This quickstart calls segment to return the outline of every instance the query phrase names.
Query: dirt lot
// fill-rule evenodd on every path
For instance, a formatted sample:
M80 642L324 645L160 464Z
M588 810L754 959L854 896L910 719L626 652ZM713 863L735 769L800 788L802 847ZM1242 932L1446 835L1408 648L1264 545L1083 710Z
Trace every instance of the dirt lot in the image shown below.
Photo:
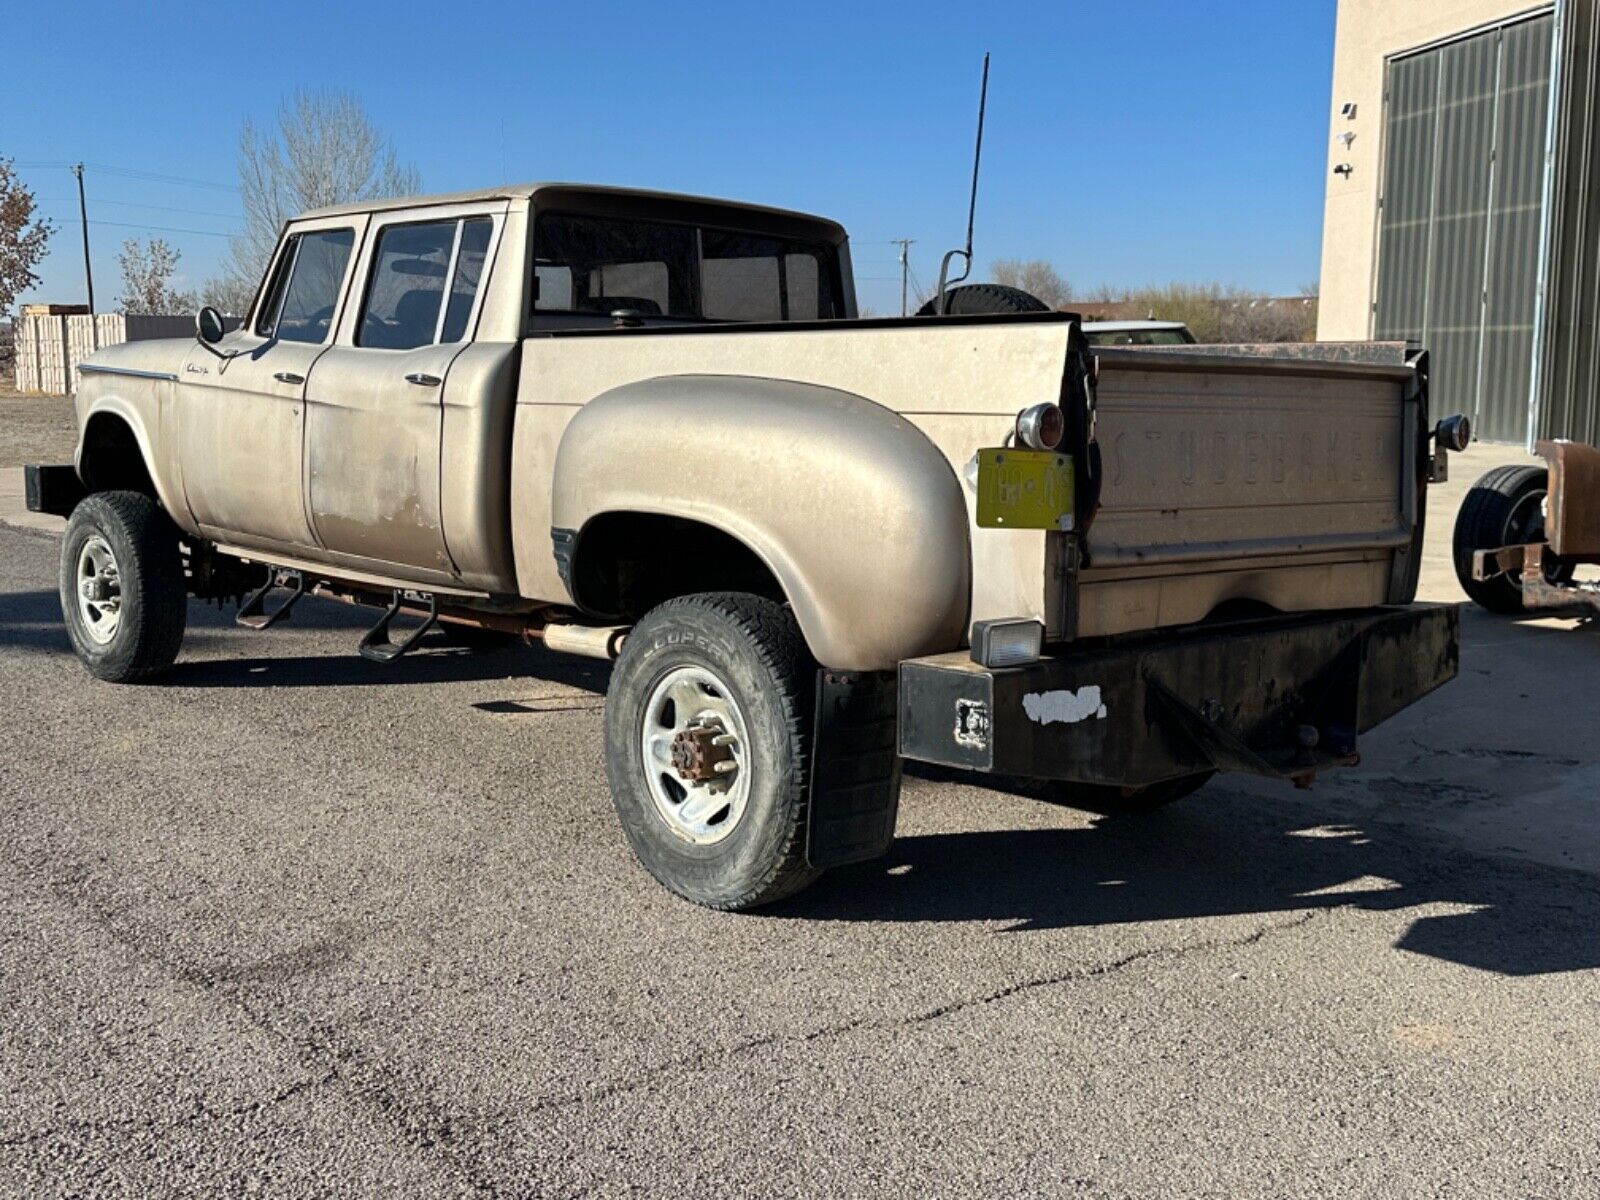
M442 646L382 668L354 656L360 615L306 604L284 630L252 635L196 604L182 660L161 687L96 685L71 658L56 608L54 539L0 528L0 806L0 1194L97 1194L848 1196L1600 1196L1600 837L1600 637L1571 621L1510 621L1464 612L1462 677L1365 739L1363 764L1304 793L1227 778L1163 814L1111 821L987 788L982 780L912 773L890 857L833 875L786 906L748 917L708 913L669 898L629 859L610 808L598 746L605 668L530 652L469 655ZM1458 599L1444 552L1456 499L1483 466L1516 455L1480 447L1434 497L1424 594Z
M20 393L7 386L10 381L0 380L0 468L15 467L32 462L71 462L76 440L71 398Z

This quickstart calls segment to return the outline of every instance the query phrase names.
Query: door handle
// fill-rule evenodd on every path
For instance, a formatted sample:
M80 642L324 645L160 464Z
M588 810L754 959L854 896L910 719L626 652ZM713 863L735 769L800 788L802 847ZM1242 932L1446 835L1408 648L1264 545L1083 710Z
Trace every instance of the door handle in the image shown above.
M274 372L273 378L278 381L286 384L299 385L305 382L304 376L292 372L284 371Z
M421 372L414 372L406 375L405 379L412 384L429 387L438 387L442 382L442 378Z

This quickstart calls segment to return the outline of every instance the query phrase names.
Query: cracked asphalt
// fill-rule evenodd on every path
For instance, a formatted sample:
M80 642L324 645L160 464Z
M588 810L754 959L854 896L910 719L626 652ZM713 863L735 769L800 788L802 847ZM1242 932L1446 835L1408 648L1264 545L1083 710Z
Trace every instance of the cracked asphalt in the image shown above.
M1463 678L1367 738L1364 764L1304 793L1224 779L1163 814L1111 821L931 771L908 776L896 844L887 860L837 872L787 905L750 917L706 912L669 897L631 861L609 808L598 739L605 666L528 651L469 654L439 646L384 668L354 656L361 615L307 602L284 630L254 635L196 603L180 666L162 686L119 688L92 682L71 656L56 607L54 539L0 528L0 1192L6 1195L605 1196L1600 1196L1600 743L1600 637L1569 622L1507 622L1465 612Z

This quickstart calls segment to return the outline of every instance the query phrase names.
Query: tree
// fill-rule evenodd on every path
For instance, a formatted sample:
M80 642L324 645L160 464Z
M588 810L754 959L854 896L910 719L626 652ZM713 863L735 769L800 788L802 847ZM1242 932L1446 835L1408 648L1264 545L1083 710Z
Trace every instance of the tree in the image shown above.
M992 264L991 271L995 282L1020 289L1033 295L1051 308L1060 308L1072 298L1071 288L1052 264L1044 260L999 259Z
M162 239L155 238L142 245L136 240L125 241L119 256L124 290L119 298L121 311L128 314L175 314L194 311L198 304L193 292L175 292L171 285L181 254Z
M242 132L239 151L240 189L244 212L244 229L231 243L219 278L208 281L203 291L209 300L225 311L243 312L264 272L285 221L309 208L418 193L422 185L416 168L398 163L392 143L378 133L358 99L347 92L298 90L279 107L276 130L263 131L247 119Z
M49 237L55 232L55 225L47 219L35 216L36 201L33 192L15 175L12 159L0 158L0 317L8 314L18 294L37 284L39 280L33 269L45 256Z

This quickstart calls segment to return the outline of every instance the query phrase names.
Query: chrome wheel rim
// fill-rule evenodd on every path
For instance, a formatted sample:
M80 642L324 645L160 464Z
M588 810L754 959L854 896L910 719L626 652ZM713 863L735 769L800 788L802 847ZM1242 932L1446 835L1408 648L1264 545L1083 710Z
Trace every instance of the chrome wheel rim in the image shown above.
M78 556L75 583L76 597L82 625L87 636L97 644L104 645L113 640L119 626L123 598L119 571L114 554L103 536L96 533L87 539Z
M731 835L745 812L750 790L750 752L746 721L730 689L716 674L700 666L683 666L668 671L653 685L645 709L640 743L647 785L657 814L672 833L687 842L697 845L712 845Z

